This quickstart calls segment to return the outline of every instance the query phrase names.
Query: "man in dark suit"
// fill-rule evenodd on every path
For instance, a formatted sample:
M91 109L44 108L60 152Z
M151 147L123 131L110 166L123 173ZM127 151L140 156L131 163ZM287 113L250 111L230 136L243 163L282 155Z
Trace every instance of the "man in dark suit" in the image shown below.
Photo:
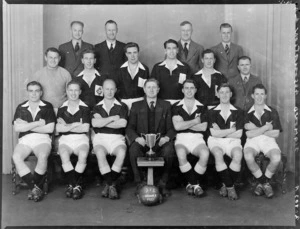
M159 82L155 79L151 78L146 80L144 87L144 91L146 95L144 100L133 103L130 114L128 125L126 129L126 134L129 140L129 151L131 164L134 175L134 180L137 184L137 191L141 188L143 184L140 171L137 166L137 157L144 156L149 149L146 145L145 139L140 134L156 133L156 134L160 133L160 137L153 149L157 156L164 157L165 163L162 176L161 176L158 184L163 196L170 196L170 191L166 189L166 184L168 180L169 173L170 173L175 152L173 143L173 139L175 136L175 131L172 124L171 110L171 106L169 102L156 98L159 91Z
M215 69L221 72L228 79L235 76L239 73L237 68L238 62L238 58L242 56L243 52L242 47L238 45L231 42L232 30L233 32L232 27L231 25L227 23L223 23L220 27L221 41L219 44L211 48L214 52L216 57Z
M95 49L96 55L97 60L95 66L98 71L102 74L107 75L113 77L116 72L126 60L125 51L124 52L125 44L121 42L116 40L116 36L118 31L117 23L116 22L112 20L108 20L105 24L106 40L100 43L95 45Z
M193 30L192 25L189 21L184 21L180 24L181 32L181 38L178 42L179 46L179 51L177 55L177 57L179 60L188 64L190 68L191 72L191 74L194 74L200 70L203 66L203 64L201 60L201 55L204 49L203 46L193 41L191 38Z
M247 56L243 56L238 59L238 68L240 72L240 74L239 74L234 77L229 79L229 82L228 82L233 89L233 93L232 104L237 107L245 111L247 110L253 105L254 101L251 95L252 93L252 89L255 85L263 83L262 82L260 78L256 76L251 74L251 58Z
M82 39L84 24L83 22L79 21L74 21L70 24L71 28L72 40L63 44L62 43L59 47L59 51L61 52L62 59L60 62L60 66L68 70L70 73L72 77L76 77L83 69L83 65L81 61L81 54L83 50L88 49L93 49L93 45L85 42Z

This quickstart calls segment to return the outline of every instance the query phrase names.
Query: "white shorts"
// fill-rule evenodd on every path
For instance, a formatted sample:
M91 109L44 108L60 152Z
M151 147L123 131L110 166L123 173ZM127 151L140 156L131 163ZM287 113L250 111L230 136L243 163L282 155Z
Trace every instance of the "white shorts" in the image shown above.
M145 98L143 97L138 97L140 98L126 99L122 99L121 102L125 103L130 111L131 108L132 106L132 103L143 100Z
M126 148L125 138L123 135L115 134L107 134L97 133L94 138L93 141L93 145L95 149L95 146L100 145L106 149L108 154L110 154L111 155L116 148L120 146L125 146Z
M176 135L175 146L175 147L180 144L186 147L191 154L195 148L201 144L204 144L205 146L205 142L203 139L203 135L199 133L180 133Z
M279 147L274 138L265 135L261 135L250 139L248 137L247 139L244 148L245 149L248 147L253 148L257 153L261 152L265 155L271 150L276 149L280 151Z
M210 136L207 142L209 150L210 150L215 147L218 147L222 149L223 151L223 155L225 154L232 158L232 157L231 153L232 149L237 147L241 149L242 149L241 142L241 140L240 139L232 138L218 138Z
M89 148L89 139L86 134L71 134L67 135L62 135L59 139L59 147L64 144L65 145L66 145L72 149L73 152L75 150L79 147L83 145L87 145Z
M47 134L35 133L31 133L24 136L19 139L18 144L22 144L27 146L31 148L32 151L36 146L43 144L47 144L51 146L51 139L49 135Z

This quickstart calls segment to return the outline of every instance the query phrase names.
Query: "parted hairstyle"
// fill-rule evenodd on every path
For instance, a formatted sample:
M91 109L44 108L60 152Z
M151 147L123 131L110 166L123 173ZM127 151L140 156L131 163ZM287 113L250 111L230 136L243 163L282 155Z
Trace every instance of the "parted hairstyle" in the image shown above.
M220 26L220 30L223 28L231 28L231 31L233 31L233 30L232 26L228 23L222 23Z
M43 91L43 87L42 86L39 82L35 81L32 81L28 83L26 87L27 91L28 89L28 87L31 86L39 86L41 91Z
M126 53L128 48L136 47L139 53L139 45L136 43L132 42L128 42L125 46L124 48L124 52Z
M156 84L159 89L159 81L154 78L149 78L145 81L144 85L144 89L146 87L147 83L152 82L156 83Z
M171 43L175 44L178 49L178 45L177 41L176 41L173 39L168 39L168 40L164 42L164 48L166 49L167 44Z
M78 85L80 90L81 90L81 84L78 80L74 79L71 80L71 81L67 83L66 88L70 87L68 86L75 84L73 85Z
M217 89L218 93L219 92L221 88L229 88L229 89L232 93L232 89L231 86L227 83L223 83L219 85Z
M251 64L251 58L247 56L242 56L238 58L238 63L239 65L239 61L242 60L247 60L247 58L250 62Z
M59 56L61 56L60 52L57 48L53 47L48 48L45 52L45 56L47 56L48 52L51 52L49 51L53 52L58 53Z
M207 49L203 51L201 55L203 59L204 57L204 55L207 54L212 53L214 56L215 59L215 54L213 50L209 49Z
M258 89L262 89L266 92L264 93L267 94L267 90L265 86L262 84L255 84L257 85L253 86L252 90L252 94L254 94L255 90Z
M74 24L78 24L82 26L83 29L84 27L84 23L80 21L72 21L70 25L71 28Z

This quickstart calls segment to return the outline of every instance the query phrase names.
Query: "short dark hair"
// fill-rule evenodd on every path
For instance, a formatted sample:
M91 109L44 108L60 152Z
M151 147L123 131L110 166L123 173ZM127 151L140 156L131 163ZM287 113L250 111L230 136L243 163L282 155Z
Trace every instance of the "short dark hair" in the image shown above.
M57 48L53 47L48 48L45 52L45 56L47 56L48 52L51 52L49 51L53 52L58 53L59 56L61 56L60 52Z
M220 30L223 28L231 28L231 31L233 31L233 30L232 26L228 23L222 23L220 26Z
M265 86L262 84L255 84L257 85L253 86L252 90L252 94L254 94L256 89L262 89L266 92L264 93L267 94L267 90Z
M81 58L83 58L84 54L90 53L94 55L95 58L96 56L96 54L94 49L87 49L83 50L81 54Z
M192 23L188 21L184 21L180 23L180 26L184 26L184 25L188 24L192 26Z
M109 81L113 82L116 88L117 88L117 84L116 84L115 80L111 79L112 78L108 78L104 80L102 84L103 87L104 83Z
M156 83L158 88L159 88L159 81L157 79L153 78L149 78L145 81L144 86L145 87L147 83L152 82Z
M117 27L117 23L113 20L108 20L107 22L106 20L105 26L108 24L115 24Z
M139 45L136 43L132 42L128 42L125 46L124 48L124 52L126 53L128 48L136 47L139 53Z
M26 87L27 91L28 89L28 87L31 86L39 86L41 91L43 91L43 87L42 86L39 82L35 81L32 81L28 83Z
M173 39L168 39L168 40L164 42L164 48L168 47L167 46L167 44L172 43L176 45L178 49L178 45L177 41L176 41Z
M80 91L82 86L81 84L78 80L74 79L72 79L72 80L68 82L66 88L70 87L69 86L74 84L79 86Z
M238 58L238 63L239 65L239 61L242 60L249 60L251 64L251 58L247 56L242 56Z
M192 79L186 79L182 84L183 88L186 83L190 83L194 84L195 88L197 88L197 86L194 80Z
M72 21L70 25L71 28L74 24L78 24L82 26L83 29L84 27L84 23L80 21Z
M204 57L204 55L207 54L212 53L214 56L215 58L215 54L214 51L210 49L207 49L203 51L201 55L203 59Z
M223 83L221 84L217 87L217 91L219 92L221 88L229 88L229 89L232 93L232 89L231 86L227 83Z

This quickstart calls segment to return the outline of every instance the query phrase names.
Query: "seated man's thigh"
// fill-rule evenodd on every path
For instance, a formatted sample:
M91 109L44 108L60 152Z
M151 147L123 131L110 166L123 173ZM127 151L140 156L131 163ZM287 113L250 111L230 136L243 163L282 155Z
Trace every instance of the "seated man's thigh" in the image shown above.
M79 157L87 157L89 153L89 144L82 144L79 146L73 151L75 155L77 155Z
M13 157L15 163L17 158L23 160L24 160L29 156L32 151L32 150L29 146L22 144L17 144L14 150L13 155Z
M43 144L37 145L38 146L34 147L33 152L37 157L42 157L40 156L48 157L50 155L51 149L51 145L50 145L46 143L41 143Z
M175 152L174 145L173 141L171 141L166 143L161 147L160 148L158 154L162 156L163 157L173 157L175 156Z
M98 144L96 146L95 144L93 148L94 150L94 155L95 153L97 157L99 155L97 154L101 154L108 155L109 154L108 151L105 146Z
M208 161L209 154L209 150L205 143L202 143L198 145L193 149L194 150L190 153L198 157L203 157L207 158Z
M234 151L235 155L237 152L238 154L240 153L241 158L242 156L242 151L241 140L239 139L229 139L228 144L225 144L225 154L231 158L234 156L233 153Z

